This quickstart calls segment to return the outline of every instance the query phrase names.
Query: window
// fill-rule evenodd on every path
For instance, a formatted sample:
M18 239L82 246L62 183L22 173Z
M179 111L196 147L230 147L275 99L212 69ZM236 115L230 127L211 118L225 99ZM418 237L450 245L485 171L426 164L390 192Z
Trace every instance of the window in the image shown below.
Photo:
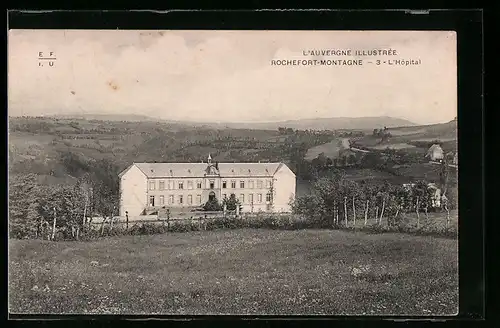
M156 183L154 182L156 181L150 181L149 184L149 189L151 190L155 190Z
M179 204L183 204L183 195L179 195Z
M241 189L245 188L245 182L244 181L240 181L240 188L243 188Z
M172 205L174 202L174 196L173 195L169 195L169 202L168 200L169 205Z
M202 203L201 199L201 195L197 195L197 203L200 204Z
M160 197L160 205L164 205L164 197L162 194Z
M193 189L193 181L188 181L188 189Z
M249 201L252 205L254 200L253 198L253 194L249 194Z
M159 190L164 190L165 188L165 181L159 181Z
M168 190L173 189L172 186L172 181L168 180L170 181L167 181L167 189L170 189Z
M270 202L271 200L271 193L267 193L266 196L266 202Z
M192 195L188 195L188 204L191 205L192 203Z
M240 199L239 199L241 203L244 203L244 194L240 194Z
M215 184L214 181L210 181L210 185L209 183L210 189L214 189Z
M178 185L178 189L183 189L183 182L179 182Z
M257 197L258 195L257 199L259 203L262 203L262 194L258 194Z
M235 189L236 187L236 181L231 181L231 188Z
M266 187L268 190L271 186L271 184L269 180L266 180Z
M224 181L222 183L222 188L225 188L223 189L227 188L227 183L228 182Z
M262 189L263 187L262 180L258 180L257 183L257 187L258 189Z
M154 207L155 205L155 196L149 196L149 206Z
M254 182L255 181L251 180L249 182L249 188L252 189L254 188Z
M197 183L197 188L200 189L202 188L202 183L203 182L199 181Z

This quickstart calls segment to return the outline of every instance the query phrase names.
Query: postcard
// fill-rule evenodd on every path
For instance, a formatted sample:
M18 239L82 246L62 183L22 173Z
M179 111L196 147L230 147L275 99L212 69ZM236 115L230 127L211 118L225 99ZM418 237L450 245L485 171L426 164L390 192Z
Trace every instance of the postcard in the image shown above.
M216 315L451 316L458 314L458 262L457 39L454 31L107 30L10 30L8 34L9 286L8 302L10 314Z

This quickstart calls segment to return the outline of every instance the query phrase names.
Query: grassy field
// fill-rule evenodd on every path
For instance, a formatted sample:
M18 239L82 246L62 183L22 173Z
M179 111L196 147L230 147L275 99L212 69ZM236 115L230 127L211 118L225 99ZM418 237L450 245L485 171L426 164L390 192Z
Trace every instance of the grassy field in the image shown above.
M451 315L457 313L458 295L457 262L457 240L391 233L371 234L329 230L276 231L243 229L230 231L212 231L143 236L114 237L93 242L49 242L30 240L10 240L9 299L11 313L102 313L125 314L345 314Z

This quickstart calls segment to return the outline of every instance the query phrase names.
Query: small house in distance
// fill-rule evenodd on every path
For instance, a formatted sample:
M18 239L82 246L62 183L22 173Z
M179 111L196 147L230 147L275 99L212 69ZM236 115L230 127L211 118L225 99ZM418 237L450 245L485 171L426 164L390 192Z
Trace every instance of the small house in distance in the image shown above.
M444 153L442 147L438 144L433 144L428 150L426 155L425 157L430 159L432 161L442 161L444 157Z
M212 163L210 155L207 163L134 163L119 174L120 182L120 216L124 216L126 212L133 216L165 209L188 211L199 207L212 199L220 201L234 194L241 204L244 212L272 211L287 212L292 211L289 204L290 198L295 198L296 176L284 163Z

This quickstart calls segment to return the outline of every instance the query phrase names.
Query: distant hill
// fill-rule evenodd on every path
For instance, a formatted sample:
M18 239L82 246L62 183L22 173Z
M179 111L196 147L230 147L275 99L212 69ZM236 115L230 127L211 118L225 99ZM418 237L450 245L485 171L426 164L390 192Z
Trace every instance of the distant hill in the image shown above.
M432 143L436 141L440 142L443 148L447 151L455 151L457 147L457 136L458 128L456 119L449 122L437 124L413 126L409 127L403 127L387 128L391 136L388 140L382 142L380 137L368 134L361 138L354 140L354 147L362 147L372 149L384 149L388 147L395 149L413 149L413 151L421 150L425 152Z
M160 120L145 115L129 114L71 114L64 115L46 115L53 117L67 119L71 118L78 119L91 120L114 121L127 121L131 122L144 121L158 121Z
M416 124L407 120L391 117L384 116L380 117L370 117L350 118L346 117L306 119L282 121L276 122L240 123L220 123L215 125L224 126L231 128L245 128L258 129L275 130L279 127L284 127L303 130L307 129L322 130L372 130L376 128L391 127L416 126ZM214 123L206 123L204 124L213 126Z
M450 140L455 140L457 137L457 132L458 128L456 119L445 123L434 124L428 125L423 125L408 127L400 127L388 129L392 136L406 137L412 140L427 140L431 139Z
M307 129L320 130L371 130L377 128L390 127L411 127L417 125L407 120L387 116L351 118L347 117L306 119L271 122L252 122L248 123L244 122L195 122L158 119L143 115L128 114L91 114L71 115L58 115L54 117L69 118L74 118L91 120L120 121L156 121L165 123L186 125L222 129L226 128L237 129L277 130L280 127L284 127L303 130Z

